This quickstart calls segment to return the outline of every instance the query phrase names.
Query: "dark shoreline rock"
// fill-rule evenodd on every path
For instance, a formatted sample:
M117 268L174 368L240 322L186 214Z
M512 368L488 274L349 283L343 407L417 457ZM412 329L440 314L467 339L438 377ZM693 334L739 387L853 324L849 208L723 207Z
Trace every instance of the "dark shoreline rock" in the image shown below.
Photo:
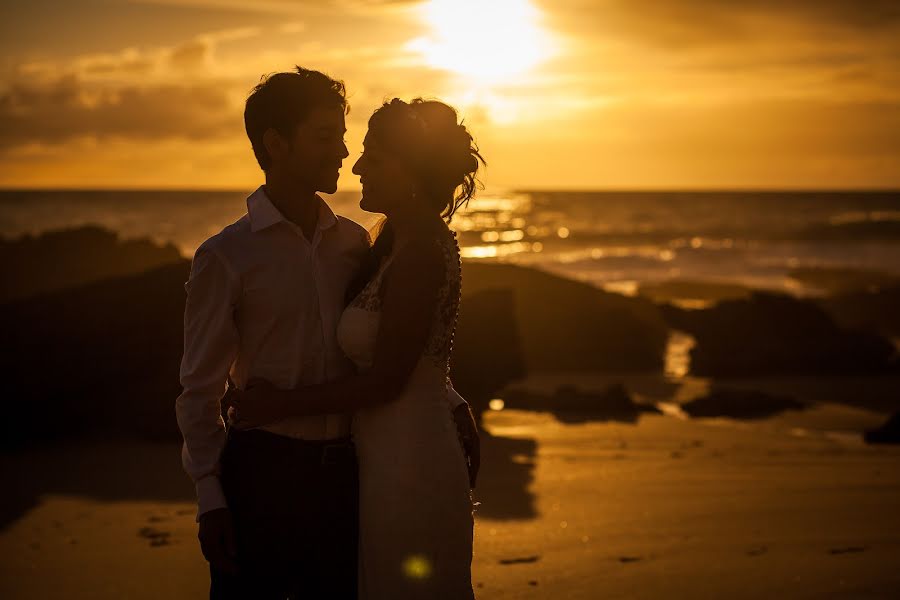
M714 304L721 301L748 297L752 293L751 289L738 284L682 279L671 279L664 281L640 283L639 288L639 294L657 303L671 302L675 305L684 300L705 302L710 304Z
M662 311L671 328L689 332L697 341L691 352L691 374L701 376L735 377L760 375L853 374L886 374L899 372L895 348L891 341L875 333L842 329L816 302L776 294L755 292L749 298L724 301L711 308L699 310L685 310L669 305L662 305Z
M900 338L900 289L900 284L875 289L854 291L821 299L817 302L843 327L876 333Z
M873 430L867 431L864 436L865 441L870 444L900 444L900 413L895 413L881 426Z
M509 383L525 376L527 371L521 346L519 327L515 319L514 298L510 289L486 289L465 296L461 304L459 319L454 338L454 345L451 357L451 376L454 386L466 399L479 421L495 394Z
M738 419L763 419L788 410L804 410L806 406L792 398L781 396L777 396L754 390L714 389L708 395L694 400L681 406L682 410L694 418L711 417L728 417Z
M616 421L630 423L636 423L642 414L661 414L660 410L654 406L635 402L623 384L615 384L600 392L583 392L573 386L567 385L558 387L552 395L533 393L517 389L508 390L504 396L505 408L521 410L552 412L557 419L566 422L602 421Z
M792 269L788 274L790 278L804 285L819 289L831 296L850 293L876 291L900 284L900 277L892 273L869 269L840 268L836 267L808 267Z
M7 302L77 286L92 282L146 271L164 265L184 260L173 244L159 245L147 239L121 240L116 233L97 226L85 226L79 228L47 232L35 237L28 235L13 240L0 238L0 302Z
M7 418L0 427L2 446L14 446L26 441L94 435L105 438L138 436L147 438L178 439L179 435L174 419L174 400L180 392L178 371L182 349L183 284L189 274L189 261L183 260L140 274L95 283L3 305L0 325L7 337L5 364L11 368L5 382Z
M465 262L463 268L463 295L489 289L509 289L513 294L516 320L528 371L662 372L668 336L668 328L657 306L645 298L632 298L599 290L586 284L516 265L476 262Z

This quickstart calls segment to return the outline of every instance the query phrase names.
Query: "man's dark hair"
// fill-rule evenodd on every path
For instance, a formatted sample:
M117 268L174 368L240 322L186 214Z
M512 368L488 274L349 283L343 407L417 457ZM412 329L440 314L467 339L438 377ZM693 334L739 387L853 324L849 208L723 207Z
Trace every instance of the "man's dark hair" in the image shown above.
M286 138L290 138L296 128L314 109L322 107L334 107L342 109L345 114L349 111L344 83L318 71L311 70L296 66L296 71L275 73L264 77L250 94L246 102L244 114L245 127L258 163L264 171L268 169L271 161L263 141L263 135L270 127Z

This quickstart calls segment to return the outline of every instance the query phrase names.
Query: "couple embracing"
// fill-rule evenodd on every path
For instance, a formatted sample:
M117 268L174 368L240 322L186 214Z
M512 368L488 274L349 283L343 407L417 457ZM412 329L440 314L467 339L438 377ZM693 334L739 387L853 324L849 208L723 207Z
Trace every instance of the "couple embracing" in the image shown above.
M182 461L197 487L200 543L210 567L210 598L411 599L473 599L471 580L473 521L471 493L478 467L478 437L471 411L449 382L449 363L461 291L459 246L446 222L474 194L481 155L453 108L437 101L393 99L371 115L362 154L352 167L362 184L362 209L387 216L373 243L363 227L333 212L317 193L334 193L342 161L349 156L344 140L347 103L343 82L301 67L265 78L248 97L244 114L247 133L266 182L247 199L247 214L201 245L194 257L187 289L181 384L175 412L184 438Z

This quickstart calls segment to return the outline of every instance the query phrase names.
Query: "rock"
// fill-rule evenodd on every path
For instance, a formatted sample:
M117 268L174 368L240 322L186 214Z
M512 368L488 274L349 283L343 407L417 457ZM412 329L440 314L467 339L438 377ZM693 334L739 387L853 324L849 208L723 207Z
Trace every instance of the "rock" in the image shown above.
M738 284L673 279L665 281L641 283L639 287L639 292L642 297L648 298L657 303L671 302L677 305L680 302L688 301L698 303L713 304L720 301L747 297L751 293L750 289Z
M841 327L875 333L900 339L900 284L840 294L819 300L819 303L835 320Z
M0 426L2 445L13 445L27 439L64 437L95 432L104 437L139 435L145 437L178 439L179 435L174 418L174 400L180 392L178 374L182 348L182 326L184 303L184 285L189 273L189 261L183 260L145 273L100 282L4 305L0 319L0 327L5 332L8 397L16 400L6 404L7 417Z
M0 303L110 278L141 272L183 260L174 245L158 245L148 240L121 240L115 233L96 226L86 226L81 228L48 232L36 237L24 236L15 240L0 239Z
M870 444L900 444L900 413L894 413L881 427L866 432L864 436L865 441Z
M456 389L469 403L475 414L479 419L488 406L489 401L509 383L525 376L526 370L515 316L514 297L512 291L507 289L488 289L483 291L467 294L462 301L451 361L451 378Z
M750 391L730 389L716 389L706 396L694 400L681 406L682 410L692 417L728 417L740 419L762 419L789 410L803 410L806 406L791 398L771 395L758 391Z
M662 306L662 313L672 328L687 332L695 338L696 344L691 352L691 374L702 376L744 376L786 374L867 374L896 372L895 349L891 341L877 334L842 329L816 302L775 294L756 292L748 298L724 301L713 307L701 310L685 310L669 305Z
M559 419L567 422L596 421L612 420L632 423L636 422L642 413L657 413L661 412L654 406L641 404L634 401L624 386L616 383L602 392L581 392L573 386L561 386L551 395L532 393L521 390L511 390L506 393L504 399L506 408L552 412Z
M790 278L807 286L816 288L830 295L853 292L868 291L875 291L900 284L900 277L894 274L876 270L864 269L819 267L796 268L787 273Z
M467 295L490 289L508 289L513 293L515 317L528 371L658 372L662 371L668 334L668 329L656 305L644 298L631 298L603 291L582 283L569 280L536 270L513 265L466 262L463 268L463 294Z

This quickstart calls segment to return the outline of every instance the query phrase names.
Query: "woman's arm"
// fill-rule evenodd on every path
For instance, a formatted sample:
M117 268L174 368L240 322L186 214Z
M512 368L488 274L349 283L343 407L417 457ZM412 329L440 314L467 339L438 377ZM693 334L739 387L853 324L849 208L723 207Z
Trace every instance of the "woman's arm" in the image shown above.
M433 321L440 288L446 275L446 268L440 248L430 241L417 241L405 245L398 253L384 279L382 309L372 370L343 380L288 390L278 390L263 382L250 386L243 392L233 391L225 402L236 409L237 417L234 425L240 428L253 427L294 415L312 415L348 412L392 400L401 393L424 350Z

